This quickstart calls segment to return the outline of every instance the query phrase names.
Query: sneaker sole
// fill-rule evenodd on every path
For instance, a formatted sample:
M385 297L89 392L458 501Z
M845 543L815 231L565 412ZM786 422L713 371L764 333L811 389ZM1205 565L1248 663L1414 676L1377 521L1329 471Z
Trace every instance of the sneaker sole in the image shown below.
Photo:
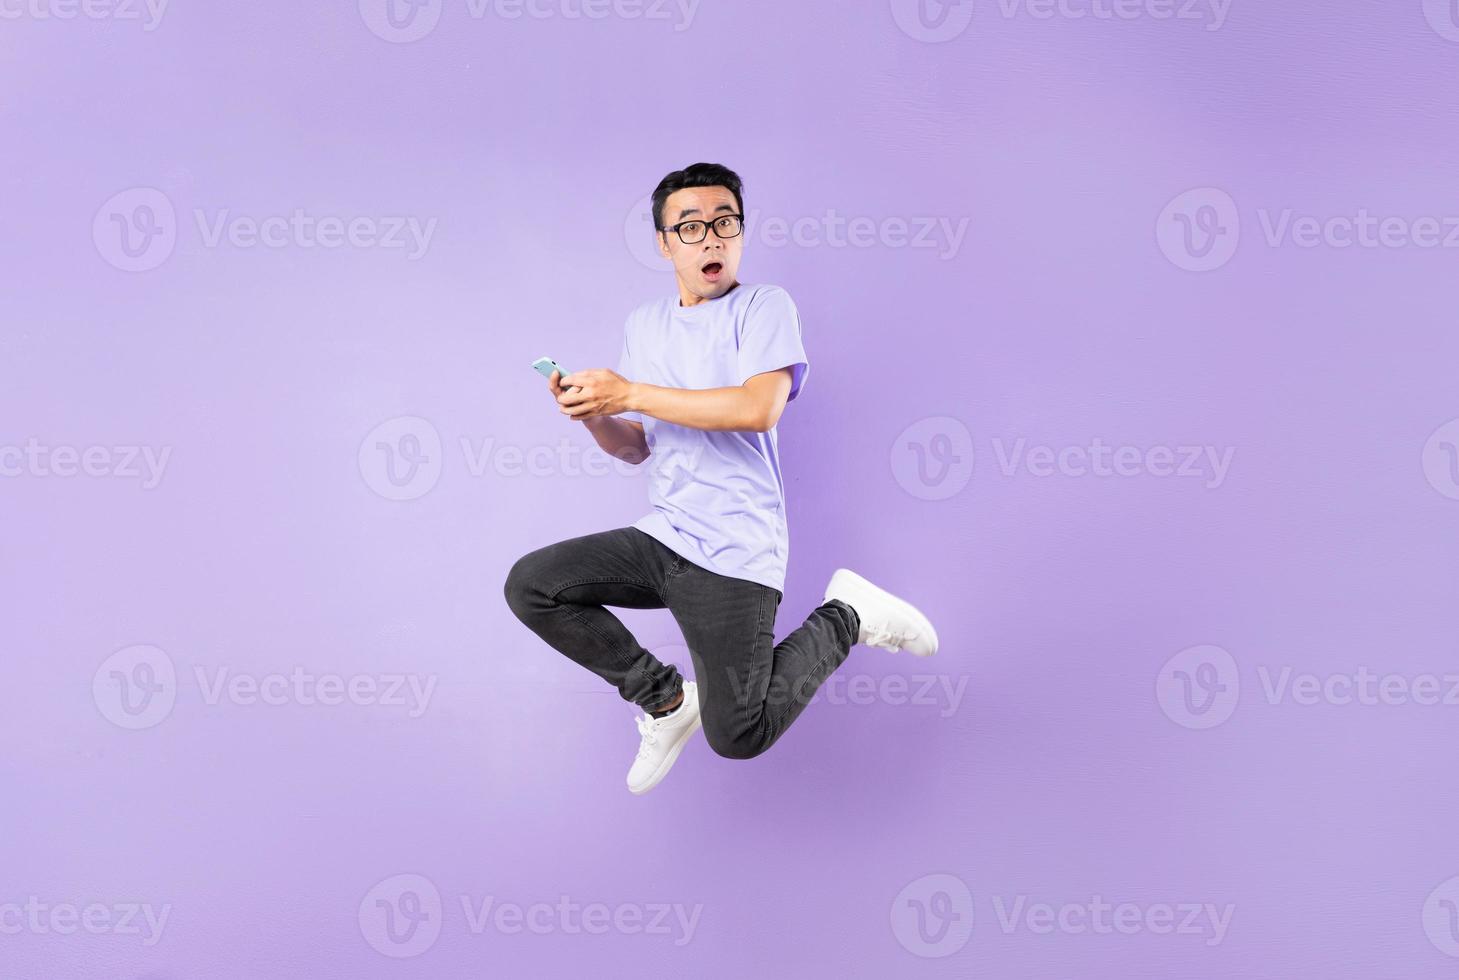
M936 631L928 617L908 601L899 597L876 585L850 569L839 569L836 576L848 579L854 589L869 592L879 598L897 605L906 613L931 640L933 650L925 655L903 648L902 652L906 652L912 655L924 657L934 655L940 647L940 642Z
M684 732L680 739L670 748L668 753L657 769L651 775L648 781L638 788L629 787L629 791L635 795L642 795L657 786L667 774L692 736L702 728L702 720L697 713L693 722Z

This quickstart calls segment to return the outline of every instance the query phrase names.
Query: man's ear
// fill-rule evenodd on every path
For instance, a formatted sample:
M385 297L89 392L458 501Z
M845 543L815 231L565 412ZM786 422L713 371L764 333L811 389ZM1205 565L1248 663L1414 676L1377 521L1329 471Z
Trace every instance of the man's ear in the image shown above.
M660 250L662 256L672 261L672 255L668 245L666 233L661 231L657 233L658 237L658 243Z

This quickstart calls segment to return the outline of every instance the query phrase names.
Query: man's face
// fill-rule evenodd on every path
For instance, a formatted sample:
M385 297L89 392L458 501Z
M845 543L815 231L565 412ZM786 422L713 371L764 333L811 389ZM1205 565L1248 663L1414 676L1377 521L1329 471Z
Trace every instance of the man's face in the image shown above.
M706 300L720 297L735 285L744 239L743 233L724 240L715 233L714 223L719 218L740 213L734 195L724 186L680 189L666 199L662 220L665 229L688 221L701 222L709 228L689 226L684 229L685 237L692 238L704 233L704 240L688 245L672 230L661 233L659 239L660 252L672 261L682 290Z

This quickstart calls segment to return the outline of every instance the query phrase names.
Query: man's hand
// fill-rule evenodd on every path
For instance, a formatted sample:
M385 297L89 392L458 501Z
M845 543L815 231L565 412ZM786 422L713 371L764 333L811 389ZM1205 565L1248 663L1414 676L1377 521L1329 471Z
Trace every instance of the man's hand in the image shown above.
M615 415L632 410L630 402L634 384L610 369L591 369L571 373L559 379L556 386L557 400L562 413L577 420ZM569 391L574 386L577 390Z

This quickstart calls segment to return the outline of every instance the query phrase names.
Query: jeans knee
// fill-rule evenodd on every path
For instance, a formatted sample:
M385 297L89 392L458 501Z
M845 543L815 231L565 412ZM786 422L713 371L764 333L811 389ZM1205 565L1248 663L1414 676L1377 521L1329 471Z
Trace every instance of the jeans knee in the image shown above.
M738 760L748 760L761 755L770 746L770 740L757 731L747 729L736 735L729 735L710 729L707 725L704 729L707 741L714 752L721 757Z
M534 599L540 591L534 578L528 555L517 560L509 571L503 586L503 593L508 606L519 619L526 619L534 607Z

